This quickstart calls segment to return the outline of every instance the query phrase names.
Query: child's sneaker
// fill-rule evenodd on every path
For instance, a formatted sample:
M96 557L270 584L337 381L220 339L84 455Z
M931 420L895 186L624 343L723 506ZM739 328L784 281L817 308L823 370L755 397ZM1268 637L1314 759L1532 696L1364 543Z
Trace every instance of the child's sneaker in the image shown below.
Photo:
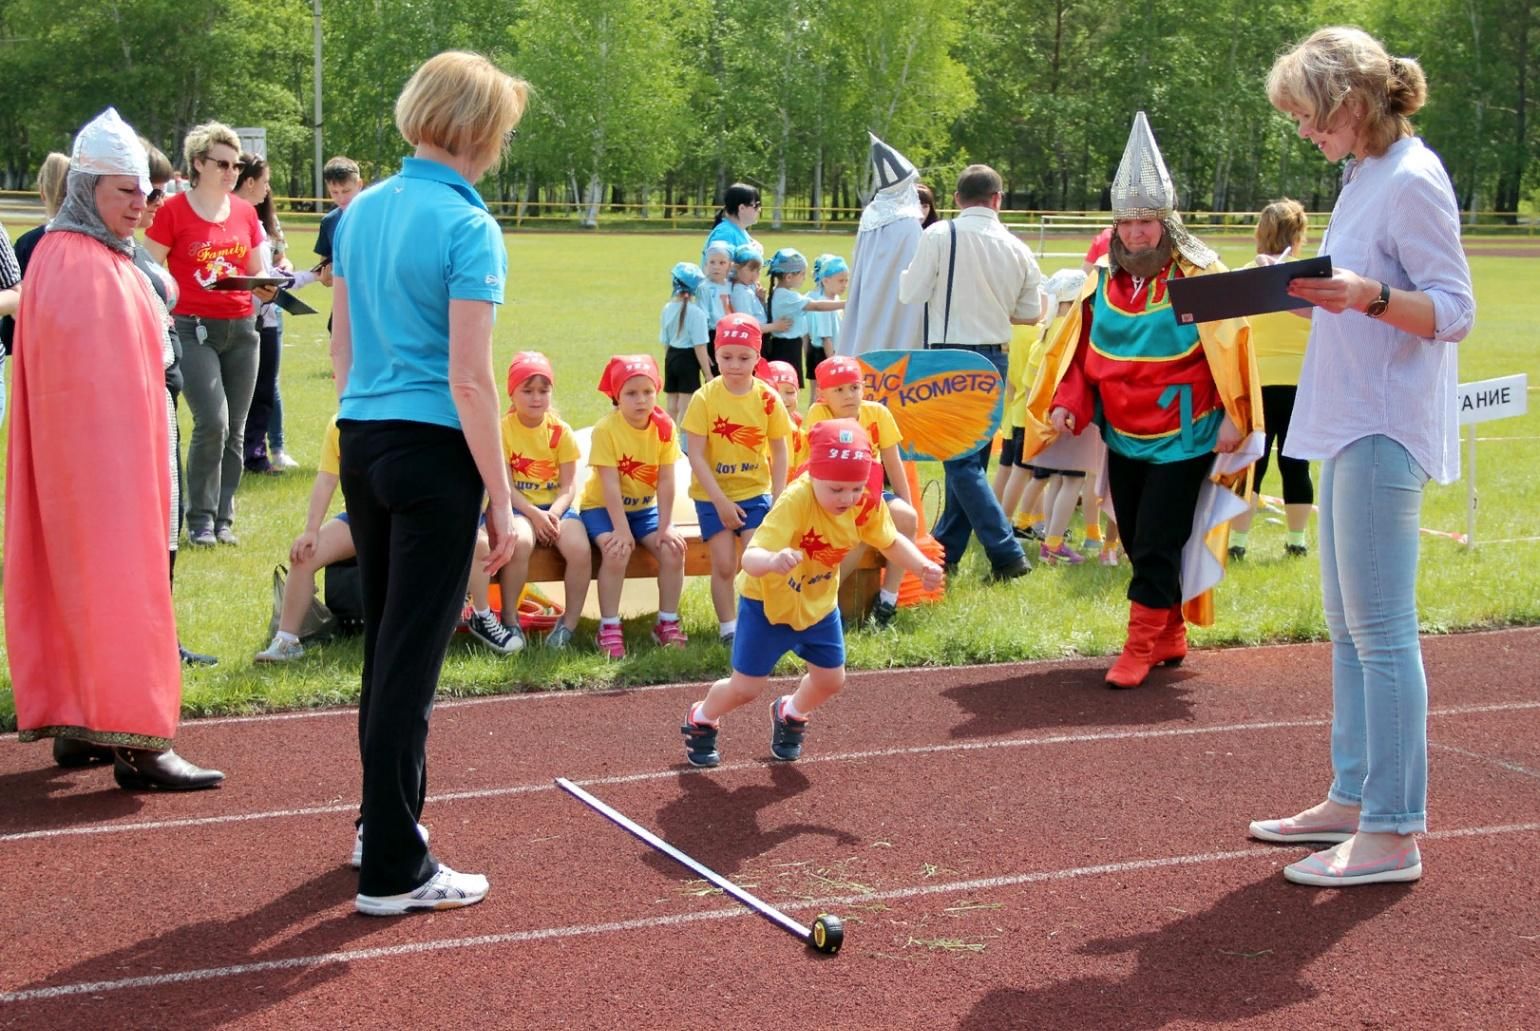
M714 767L719 764L720 758L717 748L718 727L708 724L698 723L693 719L695 708L693 703L688 710L681 731L685 738L686 758L691 765L697 767Z
M257 663L278 663L290 661L302 657L304 653L303 645L297 640L286 640L275 635L268 647L254 656L253 661Z
M1050 549L1046 543L1040 546L1039 553L1040 562L1044 562L1050 565L1054 565L1061 561L1074 565L1082 564L1086 558L1070 546L1067 540L1056 548Z
M1286 543L1285 548L1285 553L1286 557L1295 558L1301 558L1308 556L1308 547L1305 545L1298 545L1290 543Z
M879 597L874 603L870 615L871 622L878 628L890 627L896 618L898 610L896 605Z
M558 623L546 636L544 643L547 648L561 650L570 646L574 637L574 632L563 623Z
M800 756L803 738L809 721L793 719L784 715L785 696L781 696L772 701L770 712L772 719L772 734L771 751L775 758L784 761L796 761Z
M600 653L611 659L623 659L626 653L622 630L620 625L616 624L611 625L601 624L596 637L596 643Z
M1112 548L1105 548L1101 551L1100 558L1101 565L1108 567L1117 567L1120 563L1118 548L1114 547Z
M472 638L501 654L507 655L515 653L524 647L524 639L521 631L506 626L494 615L489 611L485 613L472 613L467 621L467 627Z
M651 634L652 638L660 647L681 649L687 646L688 637L683 631L678 620L659 620L652 629Z

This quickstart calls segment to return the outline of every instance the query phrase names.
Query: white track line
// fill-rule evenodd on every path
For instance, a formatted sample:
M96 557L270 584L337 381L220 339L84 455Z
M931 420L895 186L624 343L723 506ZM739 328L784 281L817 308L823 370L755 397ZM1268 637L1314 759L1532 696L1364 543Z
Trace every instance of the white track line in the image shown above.
M1531 778L1540 779L1540 772L1517 763L1494 756L1479 753L1454 746L1440 743L1430 742L1429 747L1433 749L1450 752L1471 759L1494 766L1503 770Z
M453 950L470 949L644 930L754 915L742 906L685 914L419 942L366 949L338 951L281 959L103 981L59 985L0 993L0 1004L43 1001L129 989L149 989L263 973L404 957ZM879 892L814 899L792 899L779 904L783 910L798 911L946 894L970 893L1111 874L1147 872L1175 867L1194 866L1283 854L1278 845L1135 860L1048 871L1038 871L946 883L918 885ZM1540 832L1540 822L1446 830L1425 835L1429 840Z
M1319 717L1207 726L1081 733L901 747L810 756L799 761L802 766L899 757L1073 744L1160 739L1218 734L1329 726L1329 718ZM357 802L222 815L54 828L0 835L0 843L55 838L202 826L356 812ZM610 786L676 778L681 775L719 774L762 768L769 760L731 763L709 770L671 768L593 778L570 778L582 786ZM507 797L555 790L552 782L545 782L433 794L426 801L434 803ZM1429 718L1464 716L1540 709L1540 701L1483 704L1430 709Z
M562 699L606 697L700 687L705 681L689 681L631 687L621 686L599 690L534 691L482 697L448 699L434 703L436 709L452 709L479 705L547 701ZM1028 671L1039 667L1061 665L1068 666L1105 659L1110 656L1079 656L1008 663L986 663L939 667L920 666L851 671L849 675L851 681L897 674L944 670L948 672L988 671L1008 675L1017 671ZM328 708L252 715L202 718L184 721L183 727L197 727L299 720L329 717L357 717L357 707L334 707ZM1290 642L1253 646L1232 646L1194 651L1193 658L1201 658L1206 651L1214 654L1240 650L1262 651L1320 646L1326 642ZM1522 633L1530 627L1508 627L1489 630L1462 632L1451 635L1423 635L1427 637L1459 636L1468 637ZM0 735L0 741L16 744L16 733ZM773 677L771 682L793 681L797 676Z

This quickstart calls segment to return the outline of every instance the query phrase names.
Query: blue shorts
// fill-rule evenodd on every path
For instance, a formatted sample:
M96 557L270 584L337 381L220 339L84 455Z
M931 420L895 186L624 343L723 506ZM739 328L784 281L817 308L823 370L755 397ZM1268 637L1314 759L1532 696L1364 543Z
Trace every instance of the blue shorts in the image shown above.
M659 526L659 514L656 505L649 508L627 512L626 517L633 538L638 542L645 537L657 531ZM584 525L591 540L595 540L603 534L614 532L614 527L607 508L584 509L578 515Z
M743 525L733 533L741 536L750 534L761 524L768 513L771 505L770 494L765 494L733 502L744 511L745 517ZM708 541L726 528L720 519L714 504L709 501L698 501L694 502L697 514L701 540Z
M347 511L341 511L333 518L345 524L349 522Z
M813 666L831 669L842 668L845 663L845 649L841 617L837 607L819 622L804 630L797 630L786 624L771 623L765 615L763 603L755 599L740 598L731 662L733 671L756 677L768 676L782 655L789 651Z

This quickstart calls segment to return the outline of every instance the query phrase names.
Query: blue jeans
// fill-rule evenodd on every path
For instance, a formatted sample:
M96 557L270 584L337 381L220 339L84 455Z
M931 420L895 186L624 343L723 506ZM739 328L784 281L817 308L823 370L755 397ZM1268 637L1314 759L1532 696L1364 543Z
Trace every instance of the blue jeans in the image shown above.
M1001 570L1024 560L1022 548L1014 536L1007 516L989 485L987 471L990 449L987 445L972 453L943 463L945 478L945 496L943 513L932 528L932 534L943 547L947 565L959 563L972 533L977 535L993 567ZM1006 374L1008 357L1005 348L982 354L995 365L1003 379Z
M1426 830L1427 744L1427 685L1420 649L1415 593L1419 540L1419 514L1427 474L1402 446L1385 435L1375 435L1356 440L1323 464L1321 479L1320 542L1324 610L1332 641L1334 709L1331 746L1334 779L1328 797L1341 804L1361 806L1360 831L1405 834Z

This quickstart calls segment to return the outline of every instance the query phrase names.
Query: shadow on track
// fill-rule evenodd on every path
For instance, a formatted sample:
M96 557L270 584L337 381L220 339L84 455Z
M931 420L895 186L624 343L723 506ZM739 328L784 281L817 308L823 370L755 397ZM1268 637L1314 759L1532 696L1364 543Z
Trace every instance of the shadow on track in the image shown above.
M993 674L982 670L977 681L942 690L941 696L955 703L969 717L949 731L953 739L1007 736L1030 730L1092 730L1126 726L1150 726L1191 721L1195 703L1183 683L1197 675L1179 668L1154 670L1143 687L1121 691L1108 689L1103 682L1109 659L1092 666L1033 670L1024 674Z
M45 742L37 750L38 759L48 765L0 776L0 835L97 824L132 815L142 809L143 801L138 795L119 789L114 782L111 763L78 769L67 769L56 766L47 758L49 745ZM80 790L88 785L95 790Z
M1094 940L1077 950L1078 956L1121 957L1132 953L1133 969L1124 976L1071 978L1029 989L997 989L982 996L958 1026L967 1031L1045 1027L1107 1031L1139 1031L1174 1025L1231 1023L1263 1019L1318 995L1305 976L1308 969L1356 926L1376 917L1410 894L1410 885L1387 885L1324 893L1288 884L1277 874L1231 892L1204 913L1186 916L1151 932Z

